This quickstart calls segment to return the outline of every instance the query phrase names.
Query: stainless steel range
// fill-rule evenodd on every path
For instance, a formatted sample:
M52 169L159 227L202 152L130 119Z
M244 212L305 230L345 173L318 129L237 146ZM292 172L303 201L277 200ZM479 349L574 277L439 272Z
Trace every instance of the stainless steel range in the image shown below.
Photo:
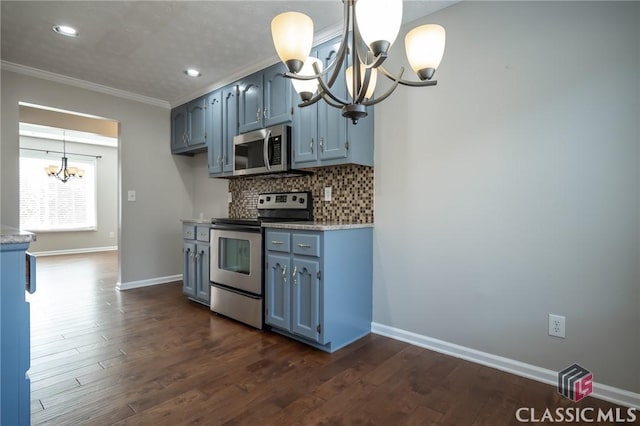
M257 202L258 217L242 219L212 219L211 234L211 260L210 267L211 295L210 306L211 310L262 330L264 324L263 303L264 286L263 279L264 256L262 222L269 221L287 222L292 221L313 221L312 197L310 192L290 192L288 193L264 193L259 195Z

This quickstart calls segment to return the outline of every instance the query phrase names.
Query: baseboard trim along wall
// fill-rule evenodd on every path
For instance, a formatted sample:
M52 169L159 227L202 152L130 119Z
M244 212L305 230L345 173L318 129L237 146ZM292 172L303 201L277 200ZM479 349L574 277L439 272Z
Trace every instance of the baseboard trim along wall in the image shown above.
M155 278L137 281L127 282L125 283L117 282L116 287L117 290L124 291L132 289L150 286L170 283L178 281L182 281L182 274L178 274L180 275L175 275Z
M117 251L119 246L109 246L107 247L96 247L73 249L61 250L45 251L35 252L31 252L31 254L37 257L55 256L60 255L81 254L98 252L113 251Z
M458 358L490 367L513 374L548 384L557 386L557 372L544 368L469 348L437 339L381 324L372 322L372 332L377 334ZM591 396L621 405L640 409L640 394L594 382Z

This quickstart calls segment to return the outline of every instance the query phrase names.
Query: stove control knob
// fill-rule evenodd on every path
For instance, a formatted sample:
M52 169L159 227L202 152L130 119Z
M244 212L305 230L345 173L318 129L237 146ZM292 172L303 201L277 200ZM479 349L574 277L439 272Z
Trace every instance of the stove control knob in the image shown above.
M292 201L295 201L293 202L297 201L297 196L295 195L292 196Z
M264 199L262 198L260 198L259 201L260 204L264 204Z
M271 197L269 196L267 196L266 199L267 202L271 201Z
M305 200L302 196L299 200L300 205L301 204L304 204Z

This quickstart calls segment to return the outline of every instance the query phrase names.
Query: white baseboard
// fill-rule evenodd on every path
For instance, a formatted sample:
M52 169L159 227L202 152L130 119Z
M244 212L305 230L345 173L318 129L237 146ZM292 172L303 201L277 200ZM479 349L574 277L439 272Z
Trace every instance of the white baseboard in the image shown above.
M180 275L175 275L155 278L137 281L127 282L126 283L118 282L116 285L116 289L122 291L138 288L156 285L169 283L177 281L182 281L182 274L178 274Z
M31 254L37 257L55 256L60 255L81 254L98 252L113 251L117 251L119 246L109 246L107 247L96 247L73 249L61 250L45 251L35 252L31 252Z
M490 367L513 374L555 386L557 385L557 372L544 368L462 346L404 330L373 322L371 328L373 333L388 337L458 358ZM640 394L594 382L591 396L621 405L634 408L640 409Z

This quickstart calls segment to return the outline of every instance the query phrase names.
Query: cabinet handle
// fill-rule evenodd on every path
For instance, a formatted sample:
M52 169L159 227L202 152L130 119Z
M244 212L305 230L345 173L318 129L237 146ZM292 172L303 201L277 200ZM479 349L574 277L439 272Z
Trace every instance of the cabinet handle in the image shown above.
M311 248L311 245L307 244L300 243L296 245L298 245L298 247L303 248Z
M222 160L222 156L220 154L217 159L217 165L220 165Z
M283 269L282 274L283 284L286 284L286 279L287 281L286 274L287 266L285 265L283 265Z
M266 107L263 112L263 116L266 120L268 114L268 110Z
M261 108L258 108L256 115L256 121L260 121L260 118Z
M319 143L320 148L321 152L324 152L324 150L323 137L321 137Z
M310 153L313 154L314 150L313 145L314 147L314 139L312 138L309 145L310 147Z
M281 245L285 243L283 241L273 240L270 242L275 245Z
M293 285L296 285L297 283L297 266L294 266L292 277Z

